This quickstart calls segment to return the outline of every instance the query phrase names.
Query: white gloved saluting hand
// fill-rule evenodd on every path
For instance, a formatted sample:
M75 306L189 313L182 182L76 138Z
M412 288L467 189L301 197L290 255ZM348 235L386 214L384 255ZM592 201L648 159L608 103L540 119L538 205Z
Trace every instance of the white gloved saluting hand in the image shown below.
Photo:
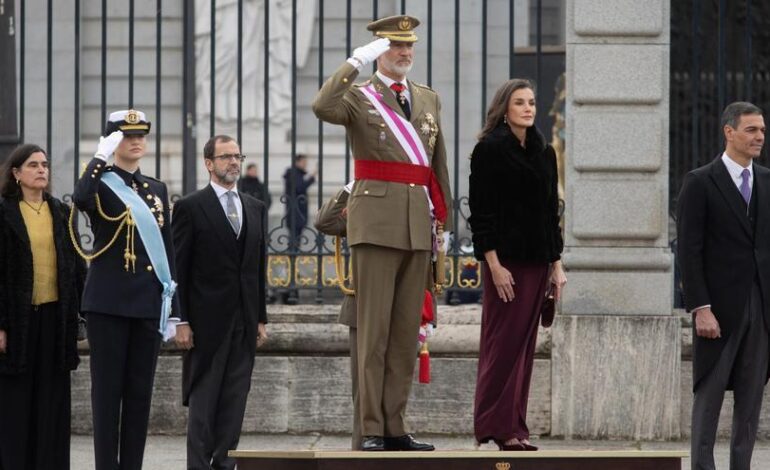
M352 57L348 61L357 67L362 67L372 63L381 55L390 48L390 39L386 38L379 38L366 45L356 48L353 52Z
M119 145L123 138L123 131L118 130L105 137L101 137L94 157L102 159L105 163Z

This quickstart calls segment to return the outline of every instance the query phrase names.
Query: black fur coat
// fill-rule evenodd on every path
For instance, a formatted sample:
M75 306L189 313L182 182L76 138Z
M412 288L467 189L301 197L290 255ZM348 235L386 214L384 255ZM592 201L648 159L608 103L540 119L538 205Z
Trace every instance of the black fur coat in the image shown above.
M527 263L549 263L559 259L563 248L563 240L559 223L558 176L554 149L546 143L542 134L533 126L528 128L525 139L526 148L523 148L508 126L503 124L499 126L477 143L472 154L469 187L470 224L473 236L474 253L477 259L485 262L484 253L495 249L500 260Z
M25 372L27 367L27 342L33 285L33 267L31 247L26 227L17 200L0 200L0 329L5 330L7 337L6 354L0 354L0 374L20 374ZM58 320L56 338L56 359L59 370L75 370L79 361L77 350L77 322L83 283L85 276L85 264L74 250L68 231L68 207L57 199L46 194L45 199L49 206L53 221L54 238L57 260L58 306Z

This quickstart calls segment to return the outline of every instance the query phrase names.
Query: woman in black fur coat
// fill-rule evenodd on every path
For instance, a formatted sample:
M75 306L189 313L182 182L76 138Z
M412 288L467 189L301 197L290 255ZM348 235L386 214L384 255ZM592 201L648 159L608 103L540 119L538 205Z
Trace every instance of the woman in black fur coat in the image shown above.
M495 440L501 450L537 450L530 442L526 419L528 397L540 312L548 291L558 300L566 280L560 261L563 242L559 224L556 156L534 124L536 109L533 85L526 80L512 79L501 86L490 105L485 126L472 153L469 190L470 218L475 255L482 262L483 302L480 350L474 416L475 435L479 443Z
M49 163L45 153L39 146L27 144L16 148L5 163L0 174L0 259L0 470L70 469L70 371L77 367L77 322L85 265L76 253L68 233L68 209L63 203L49 194Z

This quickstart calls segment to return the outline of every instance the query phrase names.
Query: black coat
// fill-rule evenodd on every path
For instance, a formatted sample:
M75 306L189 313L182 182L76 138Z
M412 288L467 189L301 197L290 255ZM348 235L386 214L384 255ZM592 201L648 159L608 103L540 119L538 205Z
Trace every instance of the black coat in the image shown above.
M517 262L549 263L559 259L563 248L563 241L559 224L558 178L555 152L535 126L528 128L524 149L507 125L500 125L477 143L471 157L471 173L469 179L469 198L470 214L469 221L473 235L474 254L478 260L485 261L484 253L495 249L499 259Z
M160 319L163 287L153 271L148 255L137 230L134 245L136 258L135 271L124 269L124 251L126 247L126 233L124 227L112 246L103 254L90 263L82 301L82 311L134 318ZM77 207L88 214L94 236L94 250L101 250L114 236L119 223L106 220L98 214L95 197L99 196L104 213L112 218L126 211L125 205L109 187L101 182L102 173L113 171L124 180L127 186L136 185L137 192L150 208L155 210L154 214L159 224L164 243L172 278L176 279L175 272L174 255L167 187L162 181L143 175L138 169L133 175L115 166L108 166L100 159L94 158L88 165L82 176L75 185L73 200ZM179 317L179 303L175 294L171 315Z
M693 387L713 368L731 334L740 324L755 279L759 280L763 301L763 314L766 325L770 326L770 211L770 170L755 163L752 199L756 198L756 219L753 224L748 215L746 205L720 157L710 163L686 174L678 200L677 217L677 262L681 271L685 305L688 311L709 304L720 326L721 338L707 339L693 335Z
M208 366L214 353L226 334L236 315L244 315L249 342L256 352L257 323L267 323L266 302L266 209L263 203L243 193L239 193L243 208L243 226L246 231L241 258L238 241L213 188L210 185L181 199L175 204L173 230L176 253L178 290L182 313L181 320L189 323L193 333L194 347L200 355L209 361L196 361L200 370L190 370L189 354L185 358L183 376L183 398L186 405L192 385Z
M2 200L0 204L0 328L7 332L7 352L0 355L0 374L23 374L27 367L27 343L34 277L32 255L29 237L17 200ZM85 274L85 263L75 252L67 229L68 207L58 200L46 194L45 199L52 215L54 240L56 252L58 295L58 318L56 337L56 360L58 369L64 371L76 369L79 361L77 350L77 325L80 300Z
M238 182L238 190L251 196L264 203L268 210L271 206L272 202L272 198L266 185L257 177L252 177L247 175L240 178Z
M301 168L295 167L289 167L283 175L285 190L285 194L287 199L286 204L287 224L292 227L304 228L308 219L308 196L307 194L308 188L316 181L314 176L306 178L307 172Z

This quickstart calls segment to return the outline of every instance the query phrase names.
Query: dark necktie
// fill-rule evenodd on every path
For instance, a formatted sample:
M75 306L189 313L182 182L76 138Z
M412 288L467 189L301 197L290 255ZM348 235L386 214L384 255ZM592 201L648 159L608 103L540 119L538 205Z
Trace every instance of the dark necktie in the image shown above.
M395 82L389 86L396 93L396 97L399 104L408 121L411 117L411 112L409 103L404 93L406 86L399 82Z

